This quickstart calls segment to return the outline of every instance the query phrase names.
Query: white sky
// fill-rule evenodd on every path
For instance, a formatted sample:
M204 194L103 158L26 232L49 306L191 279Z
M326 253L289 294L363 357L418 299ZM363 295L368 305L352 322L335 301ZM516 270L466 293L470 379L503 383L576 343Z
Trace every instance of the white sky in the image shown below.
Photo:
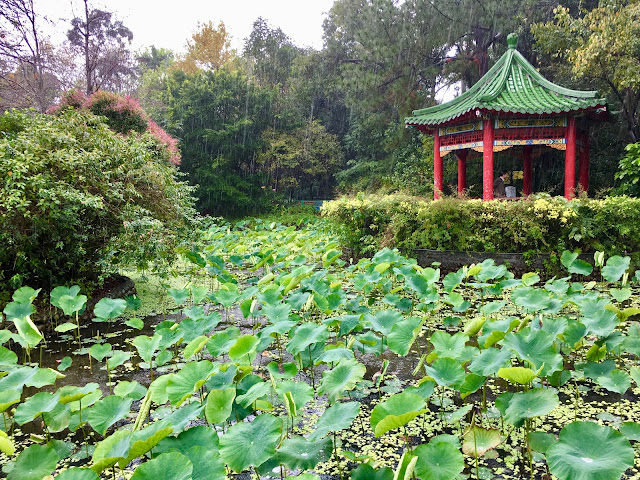
M322 23L335 0L153 0L90 0L90 6L114 12L133 33L133 46L134 50L153 45L173 50L177 52L183 51L186 42L196 30L198 22L204 23L210 21L217 25L220 21L224 22L231 39L232 48L241 52L245 37L249 37L254 21L260 16L266 19L272 28L280 28L300 47L322 48ZM36 12L46 15L58 24L51 36L55 43L62 41L69 26L68 20L72 18L72 3L77 15L81 14L82 2L78 0L35 0ZM59 22L63 18L68 22Z

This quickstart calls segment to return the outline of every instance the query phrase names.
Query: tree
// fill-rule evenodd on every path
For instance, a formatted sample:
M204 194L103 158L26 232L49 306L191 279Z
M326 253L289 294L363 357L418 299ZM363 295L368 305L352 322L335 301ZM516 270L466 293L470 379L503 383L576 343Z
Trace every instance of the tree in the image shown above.
M171 72L166 81L162 99L166 107L167 130L180 139L182 158L181 168L188 176L189 182L199 186L197 192L199 209L210 214L240 215L263 209L267 206L265 199L266 192L264 178L257 169L255 160L257 153L262 147L261 132L267 128L273 120L271 105L275 93L273 89L263 88L250 81L246 74L223 67L216 70L199 71L191 76L180 70Z
M129 79L135 75L131 54L127 47L133 37L132 32L120 20L113 20L113 13L97 9L90 9L88 0L83 0L84 12L84 17L75 17L71 22L72 27L67 33L67 37L70 43L84 57L84 77L87 95L99 89L122 91L127 88Z
M574 75L594 85L601 85L610 91L621 108L626 127L628 139L633 143L640 141L640 39L640 1L603 0L592 11L583 11L574 17L566 7L559 6L555 8L555 21L534 25L533 32L538 43L543 50L556 56L567 64Z
M195 73L199 70L214 70L219 68L228 63L234 57L234 52L230 47L230 40L224 23L220 22L215 28L212 21L205 23L198 23L198 29L192 36L192 40L187 42L187 53L183 58L174 65L187 73Z
M47 40L43 38L40 30L42 17L35 11L33 0L0 0L0 57L2 61L0 65L0 95L4 108L15 107L19 108L34 107L43 113L51 103L60 89L58 80L49 67L50 61L54 54L53 47Z
M272 129L267 130L262 134L267 146L258 156L258 164L269 176L270 184L275 191L287 194L288 198L326 198L330 196L334 172L341 166L343 159L342 151L336 136L328 133L319 121L315 120L304 126L289 132L279 132Z

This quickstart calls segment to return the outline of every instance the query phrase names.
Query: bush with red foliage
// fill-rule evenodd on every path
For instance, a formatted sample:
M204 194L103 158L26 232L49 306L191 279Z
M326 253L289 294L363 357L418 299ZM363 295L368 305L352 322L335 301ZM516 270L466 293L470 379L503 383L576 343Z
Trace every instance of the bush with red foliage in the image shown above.
M115 93L99 90L87 98L83 92L74 89L63 94L59 105L50 108L47 113L56 113L68 106L77 110L85 108L93 113L106 118L106 123L113 131L125 135L132 131L140 133L148 132L157 142L158 146L168 154L168 161L176 165L180 164L181 157L178 145L178 140L170 136L167 132L154 122L142 108L138 101L128 95L123 96Z

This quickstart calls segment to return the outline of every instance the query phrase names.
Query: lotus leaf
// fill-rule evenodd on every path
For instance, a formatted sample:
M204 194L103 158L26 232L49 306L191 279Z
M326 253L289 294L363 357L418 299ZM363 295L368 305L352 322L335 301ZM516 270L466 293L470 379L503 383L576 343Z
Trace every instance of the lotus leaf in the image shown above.
M58 456L54 448L48 445L31 445L20 453L15 462L14 468L9 473L8 480L40 480L44 477L51 474L58 462Z
M319 419L315 426L316 430L309 435L308 440L314 441L323 437L328 433L332 431L336 432L350 427L353 421L360 411L360 403L356 402L349 402L345 403L337 403L328 408Z
M322 382L318 390L318 394L327 394L329 398L330 403L334 403L344 395L348 391L353 389L359 381L361 381L366 371L366 367L354 360L341 360L335 368L323 372L323 377Z
M385 401L376 405L371 414L370 421L376 438L391 430L403 426L421 414L426 412L424 399L420 396L412 393L403 392L392 396Z
M475 457L480 457L484 456L486 452L495 448L503 441L499 431L494 429L486 429L473 425L467 429L463 436L462 452L466 454Z
M546 455L548 464L552 474L561 480L618 480L626 470L634 465L634 452L628 440L612 428L595 424L591 422L574 422L565 426L560 432L559 441L548 448Z
M315 468L318 463L327 461L331 457L332 445L331 439L327 438L318 440L314 442L309 442L304 437L297 437L286 438L276 454L276 458L277 462L285 465L292 469L297 469L306 470Z
M464 470L464 460L461 452L455 447L449 443L445 442L439 442L434 444L431 442L428 444L419 446L415 449L414 454L418 459L415 465L415 473L423 480L452 480Z
M464 370L459 362L451 358L439 358L434 361L432 365L424 367L427 374L430 377L439 385L454 388L458 388L465 379L465 374Z
M525 419L545 415L552 411L559 403L558 395L553 390L544 388L538 388L523 392L519 392L512 395L508 402L508 406L505 411L505 420L517 427L521 426Z
M162 454L155 458L146 462L139 466L131 477L131 480L157 480L163 478L174 480L192 480L193 464L186 456L176 452L171 452Z
M234 472L239 473L250 466L259 466L273 456L282 431L282 423L280 419L268 414L262 414L250 423L243 422L234 424L220 439L220 457Z
M124 418L129 414L132 402L132 398L123 398L113 395L102 398L90 410L88 416L88 422L96 431L103 435L105 434L108 428Z

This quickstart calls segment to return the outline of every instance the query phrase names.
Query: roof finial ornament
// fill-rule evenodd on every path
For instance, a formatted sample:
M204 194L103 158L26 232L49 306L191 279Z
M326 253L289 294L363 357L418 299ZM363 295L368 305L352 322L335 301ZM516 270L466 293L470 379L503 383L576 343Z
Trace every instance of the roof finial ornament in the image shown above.
M518 38L518 37L516 33L510 33L507 37L507 44L509 49L516 49Z

